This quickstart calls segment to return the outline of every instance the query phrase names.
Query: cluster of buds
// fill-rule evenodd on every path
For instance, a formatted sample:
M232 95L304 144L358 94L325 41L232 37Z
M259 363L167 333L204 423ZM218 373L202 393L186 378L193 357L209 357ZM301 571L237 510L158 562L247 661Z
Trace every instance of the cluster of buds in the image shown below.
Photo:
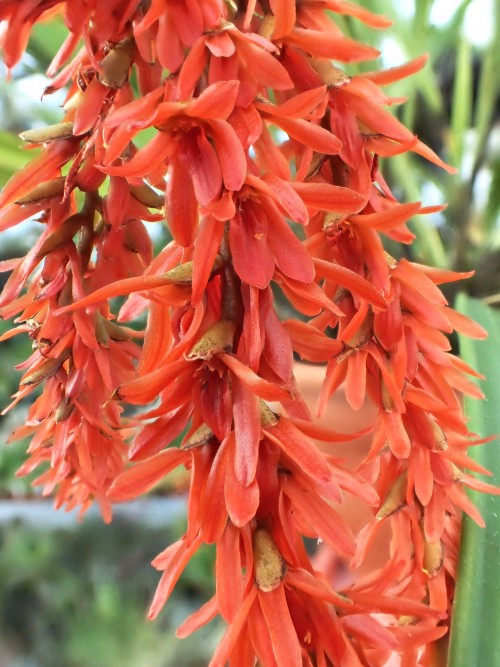
M34 23L61 14L69 33L49 68L49 93L68 88L61 123L25 132L21 138L42 151L7 183L0 197L0 231L35 217L44 231L26 257L1 264L11 274L0 297L0 314L18 324L8 335L27 332L34 342L13 405L41 384L44 388L13 438L33 436L21 474L44 468L36 482L68 509L98 501L107 520L112 502L132 499L148 491L179 465L190 471L186 534L152 562L163 573L150 609L151 619L160 612L189 559L204 544L216 544L215 595L178 628L184 637L220 614L229 626L210 664L252 667L257 659L264 666L421 667L429 665L432 643L446 634L456 563L461 510L482 521L463 488L493 491L466 471L485 472L467 456L468 445L481 443L467 428L458 394L482 396L468 376L476 374L451 352L447 334L455 331L483 338L483 329L449 307L438 285L468 277L389 256L381 237L409 245L414 237L406 224L414 215L434 213L439 208L398 202L379 171L379 160L410 150L450 171L449 167L385 108L402 100L388 96L382 88L423 68L425 56L393 69L350 76L338 65L377 58L379 52L344 35L335 18L346 15L381 30L390 22L347 0L0 0L5 65L10 68L20 59ZM315 424L294 380L294 354L309 362L325 364L325 377L318 405L320 415L341 384L354 411L371 401L377 408L370 449L353 474L332 455L328 446L356 438ZM320 573L304 545L304 537L319 540L354 573L342 585ZM372 518L356 537L335 508L347 492L369 506ZM355 576L383 525L390 524L389 560L380 569ZM172 240L156 255L145 223L167 224ZM275 309L275 286L301 318L281 321ZM122 411L127 407L153 404L140 414ZM170 444L183 434L181 446Z

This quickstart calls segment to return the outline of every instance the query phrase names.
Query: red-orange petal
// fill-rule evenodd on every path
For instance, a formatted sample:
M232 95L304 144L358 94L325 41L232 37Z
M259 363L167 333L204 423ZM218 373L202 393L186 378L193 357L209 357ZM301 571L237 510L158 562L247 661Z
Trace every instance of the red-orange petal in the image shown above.
M307 206L316 209L342 214L351 213L355 213L363 208L366 203L366 199L357 192L345 187L332 185L327 183L311 182L304 183L300 182L292 182L291 185Z
M284 586L282 584L272 591L266 592L258 590L258 595L259 603L266 621L271 639L274 654L279 665L287 665L287 667L302 667L301 648L290 613L285 594Z
M250 389L258 396L267 401L275 401L286 400L290 398L290 391L278 385L272 383L258 376L249 368L242 363L236 356L228 354L220 354L219 357L238 378Z
M129 500L145 493L148 491L170 472L175 468L188 460L190 454L178 449L169 449L146 461L140 463L126 470L117 477L109 489L107 495L110 500L115 501L122 501Z

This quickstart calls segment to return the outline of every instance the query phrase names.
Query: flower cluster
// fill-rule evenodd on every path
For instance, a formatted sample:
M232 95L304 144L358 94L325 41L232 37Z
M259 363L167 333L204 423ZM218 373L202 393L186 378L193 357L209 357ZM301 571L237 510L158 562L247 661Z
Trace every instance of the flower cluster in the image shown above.
M347 0L70 0L0 0L4 62L11 68L20 59L34 23L61 13L69 33L49 68L49 93L68 88L61 123L25 132L21 138L43 150L6 185L0 197L0 230L35 217L44 231L25 258L2 264L11 274L0 297L0 315L18 318L9 336L26 331L34 342L14 404L43 383L26 422L12 437L33 436L21 475L43 466L37 482L56 495L58 505L87 507L95 499L109 520L111 502L129 500L148 491L178 465L190 470L187 533L152 562L162 575L149 615L158 615L190 558L202 544L216 544L216 594L178 629L182 638L220 614L229 626L210 665L301 667L319 665L384 667L391 658L403 667L428 665L430 645L445 634L453 585L461 510L481 522L463 487L493 491L466 471L484 472L467 455L468 445L480 443L467 428L458 394L481 395L469 376L476 373L451 353L447 335L454 330L480 338L485 332L449 307L438 285L468 277L391 257L384 249L382 236L407 245L414 239L406 223L416 214L433 213L437 208L398 202L379 171L379 160L409 150L450 169L385 108L402 100L387 96L382 88L423 68L424 56L394 69L349 76L338 64L374 59L379 52L344 35L335 20L345 14L380 30L390 22ZM320 414L341 384L354 411L370 400L378 407L370 451L353 474L328 452L328 444L355 439L314 423L293 376L294 354L309 362L325 364L326 373L318 408ZM304 545L304 537L323 540L335 558L357 569L383 525L391 524L390 554L384 567L342 584L329 579L316 568ZM373 508L373 518L356 537L335 508L347 492ZM145 222L167 223L172 240L155 256ZM276 287L302 318L280 321L273 301ZM150 406L131 418L124 406ZM142 332L136 323L147 309L147 322ZM180 447L170 444L183 433ZM113 298L126 297L119 308Z

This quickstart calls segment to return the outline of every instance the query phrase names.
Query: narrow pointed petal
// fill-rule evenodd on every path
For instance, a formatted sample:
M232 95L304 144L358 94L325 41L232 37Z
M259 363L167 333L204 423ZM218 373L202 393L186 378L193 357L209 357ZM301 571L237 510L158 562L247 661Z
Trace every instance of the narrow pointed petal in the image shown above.
M328 481L331 477L331 471L325 458L314 441L302 433L285 417L281 417L276 425L263 430L264 435L272 441L308 475L312 477Z
M248 595L245 598L230 626L224 635L215 652L208 666L209 667L219 667L227 662L228 658L234 647L247 620L247 618L255 601L257 594L256 588L252 588Z
M355 213L365 207L366 199L357 192L348 188L324 183L309 182L305 183L297 182L292 182L291 185L307 206L324 211L334 212L340 214Z
M229 240L234 269L243 282L264 289L269 283L273 275L275 266L274 258L267 245L267 226L264 219L248 206L242 214L238 212L231 222L229 230Z
M302 667L301 649L291 617L287 602L283 585L272 591L266 592L259 591L258 596L259 603L268 627L275 657L278 664L289 667Z
M290 184L284 181L274 174L266 174L260 179L255 179L256 182L254 186L258 187L258 183L264 181L270 188L272 194L291 220L303 224L307 224L309 220L309 216L305 204Z
M311 283L315 275L314 265L309 255L301 242L291 229L286 221L276 212L272 211L268 211L267 219L268 221L268 244L275 257L276 264L282 273L295 280L306 283Z
M222 223L213 216L207 215L200 223L194 244L192 287L192 296L191 298L193 305L201 302L206 286L212 272L217 255L221 242L224 228Z
M166 196L166 217L168 226L175 240L183 247L190 247L193 243L198 223L198 207L191 177L182 163L177 159L173 159L170 165Z
M296 118L300 119L313 112L323 101L327 92L327 86L322 86L298 94L281 104L272 107L272 113L277 116L289 118L291 119ZM262 104L257 104L257 109L261 108L265 111L268 105Z
M259 406L257 397L234 375L232 382L233 411L235 436L234 471L239 482L244 486L248 486L254 480L257 468L259 445L261 434L261 422Z
M296 18L296 9L294 1L286 0L270 0L271 11L274 13L274 24L272 36L273 41L279 39L287 35L291 31L295 24Z
M250 523L255 518L258 508L260 496L259 486L255 478L251 483L244 486L237 478L235 474L235 469L234 452L229 457L228 464L226 470L224 493L225 501L229 517L236 527L243 527Z
M240 531L228 521L228 523L225 530L217 545L215 571L217 586L217 596L218 606L221 614L227 622L231 622L234 618L243 600L243 582L240 546Z
M428 54L424 54L409 61L405 64L376 72L367 72L359 75L379 85L387 85L413 75L421 70L426 64L429 58Z
M153 301L150 305L148 315L144 343L138 369L139 375L144 375L154 370L163 359L166 352L170 345L172 339L172 335L170 329L170 316L169 308L166 304Z
M285 67L269 52L253 44L248 43L245 39L238 39L237 53L243 57L251 71L253 76L262 85L269 86L277 90L286 90L293 87L293 83Z
M381 54L378 50L372 47L365 45L346 37L326 31L300 28L296 27L287 37L287 41L307 51L312 55L316 57L322 57L337 60L344 62L357 62L376 58Z
M287 133L290 137L320 153L332 155L336 155L340 152L342 145L341 141L337 137L327 130L311 122L301 119L291 119L271 116L274 123Z
M213 596L210 600L183 621L176 631L176 636L181 639L184 639L214 619L218 612L217 597Z
M129 459L134 462L143 460L156 454L162 449L167 447L183 432L187 425L191 412L190 406L183 406L174 410L150 424L147 424L138 434L134 440L129 451Z
M128 382L121 384L116 391L116 395L119 399L132 404L146 404L156 399L161 391L171 382L177 377L179 373L187 367L189 363L182 358L166 365Z
M390 27L393 22L388 18L382 15L374 13L356 3L346 0L325 0L328 8L340 14L344 14L356 18L372 28L379 29Z
M286 389L261 378L239 360L236 356L227 354L220 354L219 357L240 380L259 397L267 401L273 401L288 400L290 397L290 392Z
M145 177L151 169L151 165L160 165L167 156L171 150L171 139L169 133L159 132L151 141L139 150L131 159L116 166L99 167L105 172L110 175L129 177Z
M338 264L315 258L314 263L316 269L317 275L332 281L345 287L354 293L364 298L370 303L379 307L385 308L386 302L382 294L372 286L372 284L360 275Z
M185 110L186 115L197 118L206 119L218 119L225 120L233 110L237 99L240 83L238 80L231 81L219 81L207 87L201 94L188 104Z
M236 191L240 190L244 182L247 171L247 160L241 143L235 131L231 125L223 120L218 119L210 120L210 136L214 143L225 187L229 190Z
M191 138L187 143L186 152L180 156L184 166L191 176L195 194L197 200L202 206L208 204L219 196L222 185L222 177L216 152L214 148L207 138L204 132L197 134L196 138Z
M119 475L112 484L108 492L108 498L114 501L123 501L132 499L147 492L176 467L184 463L189 459L189 455L185 452L178 449L169 449L146 461L137 464Z
M155 275L145 275L142 276L120 280L105 286L86 296L72 304L65 306L57 311L59 315L63 314L84 308L88 306L97 304L101 302L117 296L124 296L134 292L145 291L167 286L172 282L168 277ZM174 289L179 290L176 286Z
M354 555L354 538L351 530L347 523L328 504L314 493L300 486L292 475L287 481L284 491L292 501L295 512L299 512L314 530L318 537L324 540L341 556L349 558Z
M167 549L168 555L165 552L153 561L153 565L159 569L164 570L156 591L148 613L148 619L152 620L156 618L167 601L175 585L190 559L200 546L201 539L197 538L191 544L187 544L187 540L184 538Z

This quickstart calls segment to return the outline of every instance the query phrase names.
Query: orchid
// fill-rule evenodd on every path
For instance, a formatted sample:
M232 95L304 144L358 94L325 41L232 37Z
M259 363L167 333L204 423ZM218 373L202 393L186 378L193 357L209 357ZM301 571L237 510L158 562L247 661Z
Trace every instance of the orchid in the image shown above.
M454 587L461 512L483 521L463 487L496 494L498 489L473 475L488 472L467 454L468 447L486 442L468 429L461 396L483 397L472 378L480 375L452 352L448 337L453 331L479 340L487 335L482 327L450 307L438 285L468 278L472 273L438 270L387 251L415 240L407 224L414 216L434 214L443 207L399 201L381 174L382 159L411 151L449 172L454 171L386 108L404 101L389 96L383 88L424 68L424 55L394 69L349 75L344 64L374 59L379 52L343 34L339 18L345 15L380 30L391 23L355 2L336 0L170 1L0 0L4 62L11 69L22 55L33 25L60 13L69 33L48 70L52 81L45 93L67 89L61 123L21 135L39 155L6 184L0 196L0 231L36 217L44 230L26 257L1 264L10 275L0 296L0 316L16 320L7 337L25 333L33 340L33 354L19 367L23 374L12 405L42 386L15 438L32 437L20 475L42 468L35 483L68 509L97 502L106 521L112 519L112 504L143 496L179 466L189 471L186 533L156 557L152 565L162 573L148 616L158 616L190 559L204 544L216 545L215 595L178 628L183 638L220 614L228 626L210 665L375 667L431 665L432 644L447 633ZM354 411L371 401L376 409L369 450L352 471L332 446L368 433L343 434L315 422L294 378L294 355L324 368L318 415L341 385ZM345 496L364 504L371 518L356 535L340 509ZM386 529L388 562L368 572L365 565L373 541ZM166 224L172 240L155 252L146 224ZM277 293L299 317L281 318ZM326 574L341 562L350 575L345 580ZM306 537L324 543L313 557L305 547Z

